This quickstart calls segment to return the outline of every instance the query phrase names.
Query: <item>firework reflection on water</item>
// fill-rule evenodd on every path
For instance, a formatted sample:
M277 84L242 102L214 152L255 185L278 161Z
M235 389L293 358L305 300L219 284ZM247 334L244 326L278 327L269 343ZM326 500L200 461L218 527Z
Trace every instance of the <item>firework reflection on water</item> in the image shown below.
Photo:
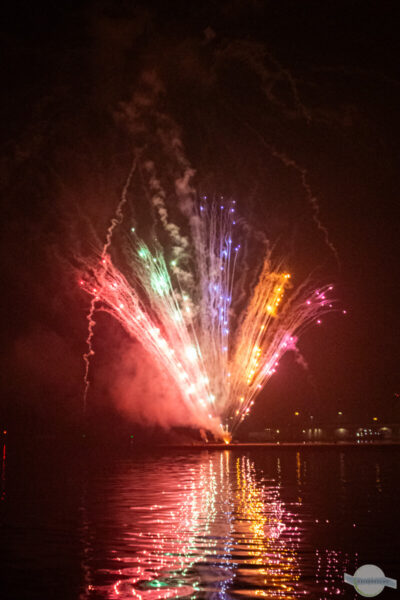
M117 513L111 518L119 534L105 562L110 566L100 570L81 598L103 597L148 600L174 598L203 598L260 597L289 599L301 597L307 592L300 581L299 547L302 541L302 525L295 505L285 505L280 496L280 485L278 479L262 480L253 463L247 456L234 456L231 451L214 453L203 452L183 473L179 459L175 465L167 459L153 469L143 472L141 479L132 470L129 485L125 474L123 482L115 481L115 491L110 491L110 503L118 506ZM111 583L95 583L99 578Z

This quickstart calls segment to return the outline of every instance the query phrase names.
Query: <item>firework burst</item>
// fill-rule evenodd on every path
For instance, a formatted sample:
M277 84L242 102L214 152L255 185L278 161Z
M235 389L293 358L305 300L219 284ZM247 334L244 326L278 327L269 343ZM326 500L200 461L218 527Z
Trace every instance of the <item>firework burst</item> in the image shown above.
M167 374L199 426L206 428L227 442L237 427L249 413L257 395L277 369L280 360L285 353L296 348L297 338L309 324L321 324L321 316L334 308L329 297L332 285L313 291L307 283L293 289L290 273L273 264L269 252L265 255L256 283L249 295L249 302L237 312L235 305L236 273L241 267L241 247L236 238L235 200L219 204L203 200L190 206L190 251L184 255L175 247L168 251L155 239L150 247L141 239L133 227L130 231L128 261L129 269L124 273L118 268L108 252L103 252L98 259L87 262L80 283L81 287L92 296L91 327L95 308L104 310L118 320L130 337L139 341L160 368ZM171 230L165 210L161 206L164 227ZM174 241L178 238L177 227L173 226Z

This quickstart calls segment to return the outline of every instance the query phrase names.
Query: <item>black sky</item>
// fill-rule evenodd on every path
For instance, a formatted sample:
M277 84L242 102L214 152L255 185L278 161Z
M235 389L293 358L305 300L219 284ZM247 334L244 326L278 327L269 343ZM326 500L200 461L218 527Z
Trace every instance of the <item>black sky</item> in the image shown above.
M121 103L129 103L136 92L148 93L142 73L155 73L163 88L159 108L178 127L200 191L236 196L241 212L262 230L287 254L290 268L299 279L314 268L322 280L334 281L341 302L348 312L345 318L332 315L320 330L308 333L300 345L310 369L305 373L289 356L257 402L252 423L279 419L296 407L325 416L341 410L352 419L379 417L390 420L400 412L393 395L399 391L399 334L400 316L398 197L399 183L399 133L398 26L395 2L255 2L121 2L15 3L2 9L1 179L2 183L1 261L3 288L2 366L4 391L0 415L5 424L28 420L40 427L44 417L74 423L80 415L87 299L79 292L71 265L75 255L91 250L96 236L102 239L126 177L134 147L146 143L155 161L162 161L153 113L149 110L133 128L122 119ZM120 335L115 325L105 320L94 366L92 400L99 412L108 410L110 381L105 383L109 348ZM299 176L303 168L313 194L318 200L320 217L340 258L340 268L313 219L312 206ZM147 210L144 205L135 207L139 215Z

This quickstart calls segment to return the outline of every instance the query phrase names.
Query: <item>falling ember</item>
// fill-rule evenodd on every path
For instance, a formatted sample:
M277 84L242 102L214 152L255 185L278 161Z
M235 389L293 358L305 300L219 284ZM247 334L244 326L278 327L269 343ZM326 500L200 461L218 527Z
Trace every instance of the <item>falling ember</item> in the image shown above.
M189 274L185 261L176 254L171 261L169 248L164 248L156 241L151 248L131 229L130 271L125 277L105 251L97 261L88 261L79 285L90 294L98 309L108 312L119 321L129 335L140 342L154 361L174 383L177 391L200 428L207 429L228 445L236 428L249 413L256 397L276 370L284 353L294 349L298 337L308 325L321 323L320 315L332 310L332 300L319 302L329 296L332 286L311 290L304 284L294 290L290 274L273 265L269 255L264 257L257 282L250 294L247 306L237 315L233 308L235 296L235 277L240 261L240 245L233 241L233 202L225 202L223 206L203 201L200 206L194 206L191 219L191 253L195 267Z

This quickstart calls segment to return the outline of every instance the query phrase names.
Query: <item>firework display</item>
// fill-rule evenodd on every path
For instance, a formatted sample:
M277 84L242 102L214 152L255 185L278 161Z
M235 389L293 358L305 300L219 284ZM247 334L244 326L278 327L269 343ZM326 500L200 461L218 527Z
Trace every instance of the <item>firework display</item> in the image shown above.
M240 226L236 222L235 200L220 203L203 200L192 203L189 218L190 238L183 238L175 225L168 224L165 209L161 208L162 223L174 244L163 244L155 238L150 245L144 242L132 226L129 235L127 270L118 268L108 251L111 239L107 239L107 249L97 259L87 262L80 283L81 287L92 296L90 343L92 335L93 314L96 309L104 310L118 320L129 336L140 342L159 368L167 374L200 428L204 428L228 443L234 431L250 412L257 395L276 370L282 357L287 351L295 350L298 337L309 324L321 324L321 316L334 308L330 296L332 285L313 290L306 282L295 289L291 282L291 275L272 260L270 253L266 251L253 288L246 291L247 301L235 302L237 296L243 296L243 290L238 294L238 273L248 266L241 261Z

